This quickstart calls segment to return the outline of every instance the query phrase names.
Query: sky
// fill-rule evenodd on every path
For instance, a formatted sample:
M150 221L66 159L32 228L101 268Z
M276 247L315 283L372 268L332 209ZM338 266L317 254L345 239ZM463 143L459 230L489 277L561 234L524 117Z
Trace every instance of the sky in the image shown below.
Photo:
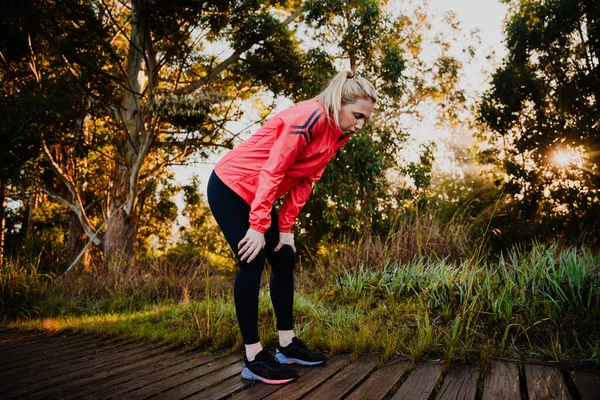
M479 31L481 42L478 60L464 69L463 83L470 97L474 98L486 88L492 66L485 56L495 52L495 59L499 62L505 54L502 38L502 27L507 7L498 0L429 0L429 9L435 16L442 17L444 13L451 10L455 12L463 30L467 33L475 29ZM207 181L215 163L222 155L216 155L207 161L174 168L176 180L183 184L188 183L194 174L199 176L201 182L200 189L205 194ZM431 140L441 144L447 139L447 132L436 127L433 119L424 119L410 131L416 143L420 143ZM443 145L438 147L439 154L437 155L440 163L447 163L441 168L451 168L451 154ZM181 198L176 203L182 203ZM181 208L184 204L178 204Z
M430 4L430 9L438 15L447 11L454 11L461 22L462 28L467 32L478 28L481 39L481 44L484 55L493 51L496 55L496 59L499 61L505 56L506 52L503 43L503 37L502 30L504 18L506 14L507 6L498 0L429 0ZM484 59L464 71L467 76L467 80L475 87L481 88L485 86L487 82L487 77L479 71L484 68L489 68Z
M476 104L480 96L489 86L490 74L499 64L507 52L504 47L502 29L507 7L498 0L429 0L429 11L436 17L441 19L446 12L453 11L460 23L463 34L467 35L475 29L480 40L475 58L472 62L463 64L463 75L460 86L467 92L467 101L471 104ZM436 144L434 152L435 161L434 166L434 171L461 177L463 166L458 164L454 155L454 151L469 146L473 139L472 133L461 125L452 132L447 128L441 128L435 125L438 120L433 112L423 111L424 118L417 120L412 120L403 126L411 126L410 135L410 141L407 145L403 157L405 161L418 161L419 151L415 151L419 145L431 142ZM453 54L460 60L462 47L459 43L454 49Z

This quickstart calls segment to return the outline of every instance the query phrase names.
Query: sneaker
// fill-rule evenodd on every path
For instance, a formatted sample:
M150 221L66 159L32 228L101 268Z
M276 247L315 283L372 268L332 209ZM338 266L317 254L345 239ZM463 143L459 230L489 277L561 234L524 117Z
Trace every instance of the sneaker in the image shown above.
M255 359L250 362L244 355L244 367L241 374L242 378L249 380L255 380L270 384L283 384L292 381L298 377L298 372L289 367L283 365L274 357L270 353L263 349L256 355Z
M294 337L291 344L285 347L281 347L278 343L276 347L276 358L283 364L297 364L311 366L323 364L326 360L325 355L310 351L307 347L301 340Z

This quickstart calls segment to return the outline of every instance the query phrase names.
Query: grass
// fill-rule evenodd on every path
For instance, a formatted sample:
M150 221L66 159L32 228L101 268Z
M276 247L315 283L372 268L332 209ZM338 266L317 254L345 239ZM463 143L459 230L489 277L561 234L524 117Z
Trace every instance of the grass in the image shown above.
M515 249L494 260L444 260L422 257L410 261L398 260L382 243L370 243L376 256L365 257L365 249L358 246L337 249L337 256L328 255L327 272L304 268L299 273L295 304L296 333L315 347L331 354L350 351L356 355L366 352L380 352L384 360L396 354L409 355L414 361L423 358L440 358L448 362L455 360L487 360L490 356L560 361L597 360L600 346L600 255L584 248L562 248L556 244L533 244L529 250ZM238 350L242 348L233 306L232 287L233 274L214 274L203 261L170 263L163 260L140 268L135 276L80 273L58 279L38 276L24 269L2 270L3 293L16 293L5 306L14 305L16 311L4 312L4 325L12 328L94 332L121 338L140 338L193 348ZM264 346L273 346L277 339L275 320L265 280L260 298L260 332Z
M4 317L4 319L25 319L34 317L43 314L43 310L37 305L42 299L42 297L46 292L53 278L52 274L43 274L38 272L38 264L34 262L22 262L18 260L10 260L0 266L0 317Z

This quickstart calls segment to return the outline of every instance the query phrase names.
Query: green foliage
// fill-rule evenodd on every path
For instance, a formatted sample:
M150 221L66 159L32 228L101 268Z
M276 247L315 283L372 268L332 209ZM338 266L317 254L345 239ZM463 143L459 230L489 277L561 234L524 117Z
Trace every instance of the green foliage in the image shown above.
M422 197L430 184L433 159L433 152L425 147L419 163L399 165L400 153L406 150L406 139L410 128L403 126L400 117L403 113L415 113L420 103L430 101L438 105L442 113L454 119L465 99L457 85L462 64L445 53L451 44L442 35L432 44L441 54L432 61L425 61L420 54L424 47L423 38L432 28L428 25L430 16L420 7L397 14L382 2L367 0L312 0L305 3L305 20L316 33L317 40L339 57L349 61L350 68L375 84L379 97L372 121L359 133L354 135L328 166L322 178L313 189L313 193L299 219L297 230L311 253L317 251L320 241L332 243L345 235L371 232L386 233L394 220L415 197ZM411 187L400 186L390 177L405 176L415 184ZM453 32L459 31L457 26L451 18L445 21Z
M587 249L560 249L556 244L547 246L535 244L530 251L513 250L495 262L467 261L455 267L442 262L425 262L417 260L407 264L388 264L375 268L343 269L338 273L339 293L335 292L332 302L346 306L366 298L383 298L388 305L399 302L405 305L403 312L385 315L387 320L395 324L409 324L413 320L417 335L403 344L410 354L444 351L451 360L456 355L464 357L487 342L497 343L495 354L499 356L534 358L547 357L555 346L559 345L563 352L554 361L597 357L593 349L597 347L598 318L600 295L596 287L600 260L596 254ZM559 344L548 341L558 332L570 332L560 336ZM363 324L371 319L366 313L359 323ZM405 313L412 308L414 313Z
M23 245L17 252L23 258L37 258L40 271L57 273L60 266L64 264L64 255L66 251L67 241L66 233L68 224L68 213L64 206L57 204L50 204L45 206L39 206L34 209L32 217L34 221L29 237L25 238Z
M459 263L421 258L405 262L397 259L390 246L383 252L390 262L382 264L363 258L360 266L350 265L342 258L331 264L325 281L318 283L309 275L302 275L295 299L295 332L313 346L332 355L341 352L380 352L383 359L399 354L409 355L413 360L429 357L444 357L447 363L459 359L486 361L490 356L564 361L597 359L600 309L600 259L597 253L584 248L562 248L556 244L544 245L533 243L530 251L515 249L495 260L466 259ZM196 274L199 265L190 262L168 263L164 259L159 263L142 265L137 276L84 274L56 279L50 290L45 286L36 308L41 318L25 313L8 326L23 328L82 331L127 338L141 338L170 344L215 349L239 350L242 345L237 326L231 292L231 276L224 282L219 276ZM268 294L268 288L264 288L259 297L260 332L264 345L269 346L276 340L275 315ZM32 277L21 269L17 274L0 274L3 283L16 281L6 277L18 275L19 284L12 283L12 288L30 285ZM37 276L38 285L45 280Z
M334 63L336 57L320 48L314 48L307 51L303 56L301 62L304 67L299 73L299 80L294 83L294 87L292 91L292 98L295 102L307 100L319 94L327 85L329 80L335 73L336 69Z
M36 317L42 314L43 310L39 306L47 289L48 285L53 279L52 275L39 273L37 260L27 261L23 259L13 259L5 262L0 270L0 321L7 321L17 319L27 319Z
M235 268L236 262L235 257L232 253L219 228L214 221L212 214L199 189L200 183L198 176L194 176L189 184L183 187L185 206L181 215L187 219L186 223L179 228L179 237L177 242L168 249L168 257L174 257L183 258L191 256L200 256L205 258L213 265L216 270L225 271L231 271Z
M508 18L505 30L508 55L492 77L492 86L480 103L480 118L492 130L486 138L493 144L485 156L490 162L494 159L507 173L506 191L511 197L511 204L507 208L515 218L525 222L538 235L564 233L575 238L586 232L597 232L600 182L598 171L600 138L598 97L600 82L598 55L600 51L600 32L598 28L600 13L600 3L590 0L563 0L541 1L511 1L512 10ZM555 157L566 157L570 152L571 158L559 163Z
M288 23L282 23L281 16L299 8L299 2L214 1L200 2L194 0L135 2L127 5L114 1L100 2L68 1L43 3L7 1L2 4L2 26L7 28L8 35L0 40L5 68L0 77L11 85L3 86L0 116L6 117L0 137L10 139L11 145L1 162L11 162L12 180L19 173L36 182L52 200L67 205L82 226L69 232L69 242L81 241L81 231L89 238L110 215L121 214L107 223L107 229L99 232L97 249L107 252L105 260L121 250L115 247L133 249L127 258L135 260L135 234L141 222L142 235L168 230L168 223L158 225L139 209L161 195L147 191L160 189L155 181L170 165L182 163L195 152L204 158L214 148L230 146L234 136L226 128L227 122L241 118L243 102L262 89L289 95L298 82L305 58ZM173 221L172 208L165 199L154 202L166 221ZM236 51L226 60L210 49L217 42ZM314 52L305 59L316 63L320 53ZM44 157L39 156L40 137L43 141ZM135 206L118 209L128 200ZM32 157L36 162L25 164Z
M145 258L159 257L164 254L172 237L172 231L177 221L178 213L178 208L174 198L181 188L171 182L172 177L167 176L160 180L151 181L145 191L146 196L141 196L140 213L140 225L139 232L140 255Z
M302 220L300 227L310 231L316 228L335 237L335 232L360 231L365 223L369 223L377 214L380 209L379 201L386 196L388 184L385 178L385 171L394 165L394 161L384 142L377 140L370 126L355 135L340 151L328 166L319 184L315 187L313 192L314 202L321 202L323 206L323 222L319 221L311 224L313 217ZM326 207L327 203L336 205L334 207ZM388 144L394 147L394 142Z

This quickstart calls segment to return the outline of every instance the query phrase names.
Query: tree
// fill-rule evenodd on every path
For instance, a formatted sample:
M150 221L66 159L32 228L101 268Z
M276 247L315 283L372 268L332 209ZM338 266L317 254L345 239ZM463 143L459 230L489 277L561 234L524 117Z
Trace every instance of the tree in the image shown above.
M14 189L16 185L25 185L30 188L30 181L24 182L22 171L25 166L31 159L36 157L39 150L39 143L36 137L26 127L36 120L35 110L37 106L37 100L31 93L30 88L37 86L38 77L35 64L30 57L31 36L28 35L29 29L21 29L30 26L34 23L27 12L27 4L19 3L12 5L3 2L0 6L0 14L13 17L0 19L0 26L3 33L0 37L0 62L3 66L0 70L0 117L2 121L0 128L0 141L2 145L0 149L0 267L2 266L5 253L5 240L7 229L6 221L7 213L7 197L10 189Z
M298 4L291 2L217 1L199 2L194 0L77 1L61 1L29 2L27 9L34 24L24 27L32 40L30 59L36 60L40 86L47 82L66 81L65 93L78 95L82 101L58 116L54 131L42 134L42 148L46 166L56 177L56 182L37 181L47 195L68 207L89 239L103 250L105 264L134 268L141 196L150 195L153 182L170 165L181 162L195 150L229 145L223 127L236 111L235 105L255 91L267 87L276 93L288 93L298 72L300 50L287 27L298 15ZM234 51L224 61L205 51L205 45L224 40ZM61 131L59 123L70 122ZM276 15L287 15L282 21Z
M198 256L205 257L219 268L227 270L229 266L235 268L236 262L236 258L220 231L220 229L212 217L212 214L208 205L200 191L200 181L196 175L188 185L183 186L184 198L185 205L182 215L188 221L185 225L180 227L178 242L169 249L169 255L174 256Z
M597 229L599 201L600 176L597 171L600 160L600 116L598 100L600 95L600 3L592 0L522 0L509 2L513 10L508 18L505 31L508 54L501 65L493 74L491 87L480 104L480 119L489 127L488 139L492 144L491 149L482 154L488 161L499 161L508 176L504 189L511 196L512 206L525 225L535 226L552 221L550 232L567 228L576 230Z
M432 43L428 43L426 37L432 29L426 5L411 7L396 15L382 2L375 0L310 0L305 3L307 24L316 32L316 39L330 52L329 60L342 59L350 69L374 82L380 96L373 119L363 132L353 137L330 164L315 189L318 195L311 197L300 219L300 230L310 232L310 242L315 243L325 236L335 236L349 232L361 232L368 235L375 223L380 230L385 230L386 222L393 219L391 213L396 207L400 189L391 184L387 175L392 171L397 174L406 172L398 162L399 154L406 145L406 139L411 126L405 117L412 116L418 120L422 104L433 103L443 118L454 119L464 105L464 94L459 86L461 62L449 54L450 40L442 35L436 36ZM445 17L445 23L453 35L458 33L459 27L452 14ZM426 44L437 51L436 57L429 61L422 53Z

